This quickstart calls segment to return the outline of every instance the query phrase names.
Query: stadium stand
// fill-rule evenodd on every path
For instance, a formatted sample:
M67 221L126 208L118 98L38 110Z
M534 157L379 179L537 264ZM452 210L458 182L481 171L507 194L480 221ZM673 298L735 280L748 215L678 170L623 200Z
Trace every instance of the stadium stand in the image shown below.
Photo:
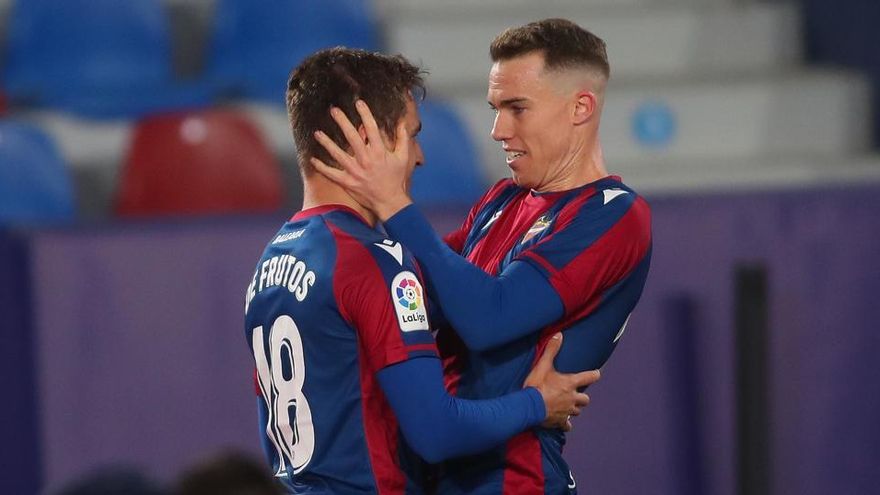
M863 76L850 72L803 65L802 22L796 2L765 2L628 0L624 2L556 0L538 5L523 1L445 2L381 0L382 11L386 14L389 48L421 62L430 70L431 91L446 97L466 120L491 180L509 174L498 145L486 135L494 117L484 102L489 61L487 46L493 36L506 27L545 17L568 17L600 35L607 41L612 74L603 115L602 142L609 168L640 190L689 191L751 187L766 181L775 187L831 181L856 181L880 178L880 160L870 153L870 87Z
M484 191L488 184L485 171L472 135L461 116L461 112L442 99L429 95L420 105L420 116L422 120L422 129L418 139L425 156L424 166L418 168L413 176L412 191L413 200L422 205L433 207L468 207ZM297 175L295 149L290 132L286 111L278 106L252 102L239 107L258 125L277 156L283 161L287 175ZM296 180L287 179L287 183L291 185L290 194L297 194L301 187Z
M372 49L379 48L378 23L367 0L337 0L317 2L302 2L294 0L275 0L268 3L245 0L216 0L214 30L208 51L206 78L221 89L222 93L284 105L285 82L290 71L307 55L321 48L339 45Z
M421 205L431 207L456 206L469 207L485 190L488 185L470 134L461 119L453 108L441 101L427 100L420 105L420 115L422 122L422 130L419 136L419 141L425 157L425 164L421 167L417 168L412 180L412 194L414 201Z
M27 224L31 225L63 223L74 219L76 215L73 184L67 166L63 161L55 145L46 133L31 125L8 120L0 120L0 223L7 225Z
M270 212L280 208L283 198L281 174L278 162L255 125L240 113L227 110L208 110L191 113L181 113L149 117L138 124L134 132L133 141L122 172L115 208L116 215L128 217L181 214L212 214L246 212Z
M109 0L72 0L61 2L46 0L21 0L13 4L8 24L7 58L3 74L3 82L11 100L24 105L35 105L64 110L81 115L100 118L137 117L153 111L204 106L212 100L209 91L197 85L179 85L173 77L168 15L161 0L135 0L124 2Z
M801 0L805 28L806 52L811 61L835 66L850 67L858 70L867 75L872 82L875 95L880 91L880 52L876 48L880 43L880 32L876 27L880 19L880 3L860 0L841 0L833 2L825 0ZM873 98L873 126L875 146L880 147L880 98Z

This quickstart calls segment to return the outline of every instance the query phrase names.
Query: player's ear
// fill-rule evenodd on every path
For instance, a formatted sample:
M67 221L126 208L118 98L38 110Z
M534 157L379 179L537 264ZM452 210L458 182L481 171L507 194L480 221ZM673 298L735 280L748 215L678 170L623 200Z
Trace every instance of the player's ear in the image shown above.
M365 144L369 144L369 141L365 127L362 123L361 125L358 126L358 133Z
M574 125L580 125L590 120L594 113L597 105L597 95L591 91L582 91L576 95L572 116Z

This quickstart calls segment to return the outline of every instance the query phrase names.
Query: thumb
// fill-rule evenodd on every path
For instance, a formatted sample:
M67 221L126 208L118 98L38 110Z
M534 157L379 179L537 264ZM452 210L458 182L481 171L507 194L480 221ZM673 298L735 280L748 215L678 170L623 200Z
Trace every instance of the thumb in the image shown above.
M561 347L563 338L561 333L555 333L548 342L542 355L536 364L535 369L539 369L542 371L546 371L553 368L553 362Z

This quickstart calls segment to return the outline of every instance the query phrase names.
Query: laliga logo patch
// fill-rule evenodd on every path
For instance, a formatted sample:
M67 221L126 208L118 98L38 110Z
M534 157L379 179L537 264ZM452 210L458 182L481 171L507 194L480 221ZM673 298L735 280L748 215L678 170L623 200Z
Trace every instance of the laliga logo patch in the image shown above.
M415 280L407 278L404 278L396 288L396 294L398 298L398 303L403 307L409 310L417 310L421 304L421 292L420 288Z
M413 272L405 271L400 273L392 280L391 293L401 330L405 332L429 329L428 321L423 300L422 287Z
M549 215L545 214L538 218L535 222L529 229L523 238L521 244L526 243L540 233L547 229L552 223L552 219L550 219Z

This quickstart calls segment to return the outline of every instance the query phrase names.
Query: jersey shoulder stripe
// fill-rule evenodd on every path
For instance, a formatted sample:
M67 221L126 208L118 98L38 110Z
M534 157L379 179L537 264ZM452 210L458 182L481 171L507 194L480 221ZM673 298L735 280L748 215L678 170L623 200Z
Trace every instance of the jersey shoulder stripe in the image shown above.
M623 235L613 236L614 241L622 243L618 247L623 248L634 242L641 244L650 239L650 211L646 202L632 190L615 181L600 181L595 188L587 188L571 198L563 198L563 204L555 216L554 225L547 235L531 248L520 255L521 258L540 258L539 264L553 270L561 270L602 238L613 228L624 229Z
M567 314L577 312L585 306L596 303L596 297L631 273L650 252L651 240L650 213L644 200L633 196L628 202L621 202L619 206L605 210L611 204L591 209L589 203L603 203L605 194L596 194L584 204L579 215L566 224L562 222L558 229L531 249L521 254L519 258L531 263L545 274L562 299Z

